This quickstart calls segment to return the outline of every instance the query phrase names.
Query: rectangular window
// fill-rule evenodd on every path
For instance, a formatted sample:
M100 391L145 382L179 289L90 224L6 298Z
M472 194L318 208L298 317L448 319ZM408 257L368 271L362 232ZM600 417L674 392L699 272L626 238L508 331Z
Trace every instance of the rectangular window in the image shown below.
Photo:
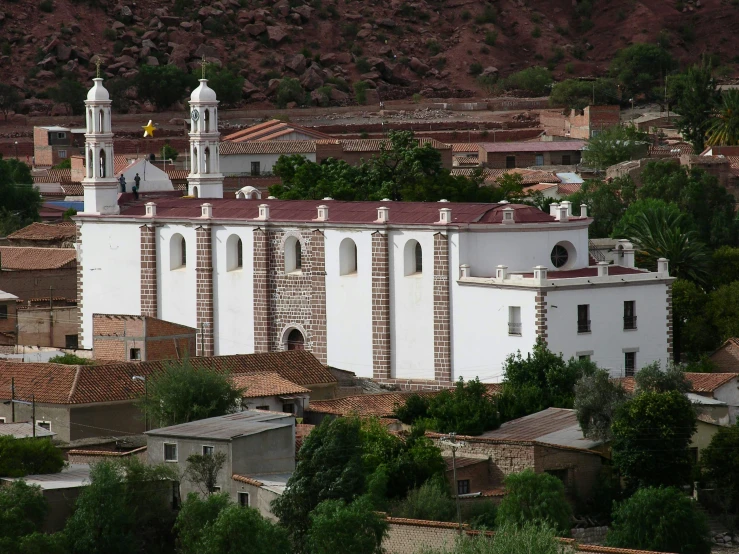
M202 455L205 456L213 456L214 454L214 446L203 445L202 450Z
M624 362L625 376L629 377L634 375L636 367L636 352L624 352Z
M535 165L538 166L543 166L544 164L544 158L543 154L535 154Z
M635 313L635 301L624 301L624 309L623 320L624 324L623 326L624 330L632 330L637 328L637 321Z
M65 335L65 348L68 349L77 349L78 347L78 335L74 334L75 335Z
M590 361L592 355L586 354L582 355L579 355L578 358L581 361Z
M6 423L6 418L2 417L0 417L0 424L2 424Z
M458 480L457 483L458 487L457 494L460 495L465 494L469 494L470 490L470 482L467 478L467 480Z
M130 354L129 359L132 360L139 360L141 359L141 355L140 348L131 348L130 350Z
M219 493L221 491L221 487L219 486L213 486L211 490L211 492L215 493Z
M282 409L284 413L294 414L295 412L295 405L292 403L286 403L288 404L283 404Z
M571 165L571 155L563 155L562 158L562 165Z
M49 431L51 430L51 425L49 421L40 421L40 420L36 422L37 426L46 430Z
M173 443L164 443L164 460L168 462L177 462L177 444Z
M65 150L59 150L58 153L58 157L62 159L67 158L67 151Z
M578 312L577 329L578 333L587 333L591 332L591 329L589 313L589 305L578 305Z
M66 137L66 132L58 132L57 134L57 138L60 139L65 139Z
M250 500L249 493L243 492L239 492L238 495L238 500L239 506L244 507L249 507L250 505Z
M8 318L8 306L6 305L0 305L0 320L7 320Z
M509 306L509 321L508 325L509 329L509 335L519 336L522 334L521 315L521 308L518 306Z
M269 411L270 409L270 407L268 406L258 406L254 409L261 410Z
M259 176L260 174L260 162L256 161L257 162L251 162L251 175L254 176Z
M516 157L514 156L506 156L506 168L510 169L511 168L515 168L516 166Z

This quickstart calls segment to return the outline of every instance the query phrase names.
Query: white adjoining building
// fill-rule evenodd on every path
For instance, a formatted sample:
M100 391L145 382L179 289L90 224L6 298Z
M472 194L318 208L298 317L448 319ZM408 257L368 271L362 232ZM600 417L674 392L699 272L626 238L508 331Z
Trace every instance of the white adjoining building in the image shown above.
M616 376L625 376L653 361L667 362L672 352L671 279L664 259L655 273L635 268L633 247L626 241L618 243L615 265L592 260L589 251L588 228L593 219L573 216L569 203L554 204L549 215L531 206L507 204L312 201L261 200L254 197L223 200L218 171L217 128L208 130L209 163L195 156L194 148L203 153L198 127L192 123L193 171L190 182L201 198L145 198L112 216L87 207L78 215L82 328L81 345L92 347L92 314L101 313L147 315L198 328L197 355L217 355L305 348L331 366L405 386L439 387L459 378L500 381L506 356L519 351L526 356L539 336L564 357L589 357ZM203 104L206 81L192 93ZM216 105L215 95L207 95L209 108ZM216 122L215 110L207 117Z

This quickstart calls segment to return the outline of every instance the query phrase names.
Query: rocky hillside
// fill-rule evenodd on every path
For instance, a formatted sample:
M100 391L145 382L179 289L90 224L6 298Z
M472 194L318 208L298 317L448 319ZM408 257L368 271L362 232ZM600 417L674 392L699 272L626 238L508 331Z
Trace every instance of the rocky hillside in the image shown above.
M503 76L532 65L550 66L556 78L604 74L615 51L634 42L661 42L683 63L695 61L703 54L714 54L724 76L733 78L739 51L739 0L331 0L123 0L5 0L0 3L0 64L5 80L25 92L24 112L53 110L43 93L65 73L85 81L94 74L93 55L103 55L106 77L134 78L141 64L173 64L194 72L202 55L238 71L244 78L243 103L270 106L278 80L284 76L297 77L307 92L328 86L332 104L353 103L352 82L368 81L368 100L408 98L414 94L437 98L486 96L475 75L481 73Z

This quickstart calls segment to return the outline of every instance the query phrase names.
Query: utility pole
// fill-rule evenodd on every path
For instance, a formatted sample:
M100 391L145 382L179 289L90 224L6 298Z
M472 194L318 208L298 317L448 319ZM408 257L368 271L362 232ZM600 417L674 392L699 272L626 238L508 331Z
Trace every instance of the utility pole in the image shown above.
M15 423L15 396L14 377L11 377L11 423Z
M462 526L461 511L457 478L456 469L456 450L465 444L456 442L456 432L450 432L447 439L441 439L440 444L451 448L452 452L453 470L453 476L454 484L457 488L457 494L455 494L457 514L458 524L458 528L460 535L462 532Z
M32 423L31 421L33 432L33 438L36 438L36 422L35 399L35 394L32 394Z
M54 346L54 336L53 332L54 326L54 322L53 299L53 286L49 286L50 294L50 302L49 335L49 346L52 347Z

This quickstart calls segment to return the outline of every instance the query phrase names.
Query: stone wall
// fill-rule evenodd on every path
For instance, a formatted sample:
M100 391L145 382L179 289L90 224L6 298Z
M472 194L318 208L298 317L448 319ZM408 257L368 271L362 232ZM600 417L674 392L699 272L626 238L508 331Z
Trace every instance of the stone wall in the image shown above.
M50 287L53 287L53 294L55 298L62 297L72 300L77 299L77 281L76 268L73 266L68 268L41 270L18 271L0 270L0 290L13 294L21 300L29 300L35 298L49 298Z
M600 545L604 544L606 535L608 531L608 526L599 526L601 527L577 528L573 528L571 531L571 535L579 544Z

